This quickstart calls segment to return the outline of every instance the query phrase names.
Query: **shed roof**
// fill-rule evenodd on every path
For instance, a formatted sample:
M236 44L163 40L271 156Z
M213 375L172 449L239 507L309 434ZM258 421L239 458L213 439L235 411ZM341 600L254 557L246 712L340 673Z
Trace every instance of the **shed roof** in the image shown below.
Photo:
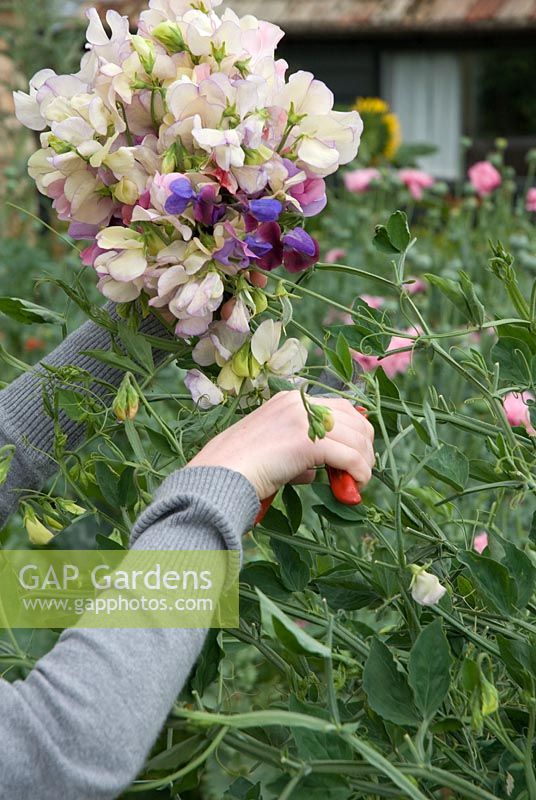
M250 14L276 23L289 33L359 33L360 35L416 31L433 33L449 31L459 31L536 30L536 0L225 0L224 5L230 6L240 15ZM98 4L103 8L112 7L134 18L137 11L147 5L147 0L103 0Z

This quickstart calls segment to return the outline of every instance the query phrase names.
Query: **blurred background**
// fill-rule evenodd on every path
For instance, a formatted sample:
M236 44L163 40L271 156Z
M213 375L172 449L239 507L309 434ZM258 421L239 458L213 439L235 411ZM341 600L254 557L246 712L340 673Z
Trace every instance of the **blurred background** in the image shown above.
M320 236L325 254L336 248L343 249L347 260L357 263L364 258L376 258L366 249L375 223L382 220L395 203L429 231L443 224L442 235L448 239L445 223L462 216L473 233L479 221L486 226L506 225L505 237L531 235L534 197L526 194L533 187L536 152L536 49L533 45L536 28L536 0L331 0L234 0L229 4L239 15L252 14L279 24L286 33L277 53L289 62L290 70L308 69L332 88L339 108L357 107L365 120L365 132L357 162L349 167L354 179L341 173L331 180L331 202L314 232ZM0 132L2 143L0 150L0 294L16 293L44 304L58 291L41 280L46 273L68 277L79 262L77 251L67 246L48 200L38 195L26 172L27 157L38 145L38 136L24 130L13 117L12 89L27 89L28 79L38 70L48 66L59 73L76 71L84 46L86 3L75 0L0 0ZM49 327L26 334L2 317L0 335L31 360L37 358L57 333ZM501 176L490 191L484 193L468 178L468 167L479 161L492 164ZM133 31L144 0L109 0L96 4L103 15L112 7L130 16ZM521 257L527 265L534 258L532 246L526 244ZM493 206L503 222L492 221L488 213ZM458 251L451 256L455 269L461 256ZM443 270L449 270L450 259L444 259Z

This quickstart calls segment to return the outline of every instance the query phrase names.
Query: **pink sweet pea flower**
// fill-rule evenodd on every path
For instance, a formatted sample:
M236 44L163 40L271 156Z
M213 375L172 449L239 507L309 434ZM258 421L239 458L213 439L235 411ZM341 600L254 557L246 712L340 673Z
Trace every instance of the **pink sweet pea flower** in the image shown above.
M482 554L484 550L488 547L489 542L489 538L487 532L483 531L474 537L473 544L473 550L479 554Z
M325 258L325 262L330 263L337 263L346 257L347 253L343 248L332 248L326 253Z
M408 168L399 170L398 175L400 180L406 187L409 191L412 197L416 200L420 200L423 195L424 189L430 188L435 182L435 179L430 175L422 170L411 168Z
M506 395L503 401L504 408L509 424L514 427L522 426L526 428L527 432L532 436L536 436L536 431L532 425L527 401L534 401L534 395L530 392L526 391L521 393L517 393L511 392Z
M344 182L347 190L353 193L363 193L367 191L374 180L378 180L381 176L379 170L374 168L361 168L344 174Z
M426 282L419 278L412 278L413 282L405 285L406 290L408 294L412 295L420 293L425 293L427 290L427 286Z
M397 353L380 358L376 356L363 354L353 351L353 357L360 365L364 371L371 371L380 366L382 367L389 378L393 378L397 374L406 372L411 363L412 355L412 349ZM401 348L411 347L414 340L403 337L396 336L391 339L387 352Z
M536 186L528 190L526 197L526 202L525 207L528 212L536 212Z
M364 294L360 297L366 304L372 308L377 309L383 306L385 302L385 298L379 296L375 296Z
M480 161L471 166L468 171L469 179L476 192L481 198L489 195L502 184L502 177L499 171L488 161Z

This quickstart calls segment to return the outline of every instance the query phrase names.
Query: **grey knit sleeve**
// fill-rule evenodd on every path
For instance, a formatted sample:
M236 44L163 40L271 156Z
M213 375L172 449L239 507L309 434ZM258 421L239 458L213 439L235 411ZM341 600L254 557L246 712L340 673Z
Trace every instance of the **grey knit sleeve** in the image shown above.
M64 342L30 371L24 374L0 392L0 447L6 444L14 444L16 449L7 480L0 488L0 527L17 505L17 492L21 489L39 490L56 471L56 465L51 456L54 442L54 422L46 413L43 398L43 363L52 367L73 366L90 373L93 378L88 390L94 395L102 398L107 390L105 384L118 386L124 374L121 370L81 353L87 350L110 350L112 343L110 334L106 329L88 321L66 338ZM85 425L61 414L61 431L68 436L68 448L73 449L82 443L85 433ZM141 323L140 332L163 339L169 338L168 332L155 316L151 315ZM166 356L163 351L156 349L154 353L155 363L159 363ZM113 319L118 320L112 303L105 306Z
M206 632L198 629L94 630L76 628L66 631L51 652L41 659L25 681L12 684L0 680L0 737L3 743L0 755L1 797L11 800L26 800L31 797L47 800L111 800L116 797L134 780L160 731L168 713L199 655ZM250 528L260 505L253 487L242 475L222 468L183 469L168 478L157 493L154 501L135 524L134 548L167 550L172 549L211 550L239 547L242 534Z

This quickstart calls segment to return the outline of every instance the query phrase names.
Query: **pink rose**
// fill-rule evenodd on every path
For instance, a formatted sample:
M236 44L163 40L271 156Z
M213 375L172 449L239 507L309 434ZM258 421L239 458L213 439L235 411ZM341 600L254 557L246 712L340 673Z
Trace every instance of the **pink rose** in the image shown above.
M536 186L528 190L526 197L526 203L525 207L528 212L536 212Z
M363 193L367 191L373 181L380 178L380 171L374 168L361 168L344 174L344 182L347 190L353 193Z
M536 431L532 425L527 401L535 399L531 392L526 391L522 393L509 392L504 398L503 403L506 416L510 425L514 427L524 426L530 435L536 435Z
M419 200L422 198L424 189L430 188L434 184L435 180L432 176L422 170L411 168L408 168L399 170L398 175L400 180L406 187L409 191L411 195L415 200Z
M343 248L331 248L326 254L325 258L325 262L330 263L338 263L342 259L346 257L347 253Z
M468 171L469 180L477 193L480 197L487 196L502 184L502 177L498 170L488 161L481 161L474 164Z
M473 550L479 554L481 554L488 547L489 541L488 534L484 531L475 536L473 542Z

